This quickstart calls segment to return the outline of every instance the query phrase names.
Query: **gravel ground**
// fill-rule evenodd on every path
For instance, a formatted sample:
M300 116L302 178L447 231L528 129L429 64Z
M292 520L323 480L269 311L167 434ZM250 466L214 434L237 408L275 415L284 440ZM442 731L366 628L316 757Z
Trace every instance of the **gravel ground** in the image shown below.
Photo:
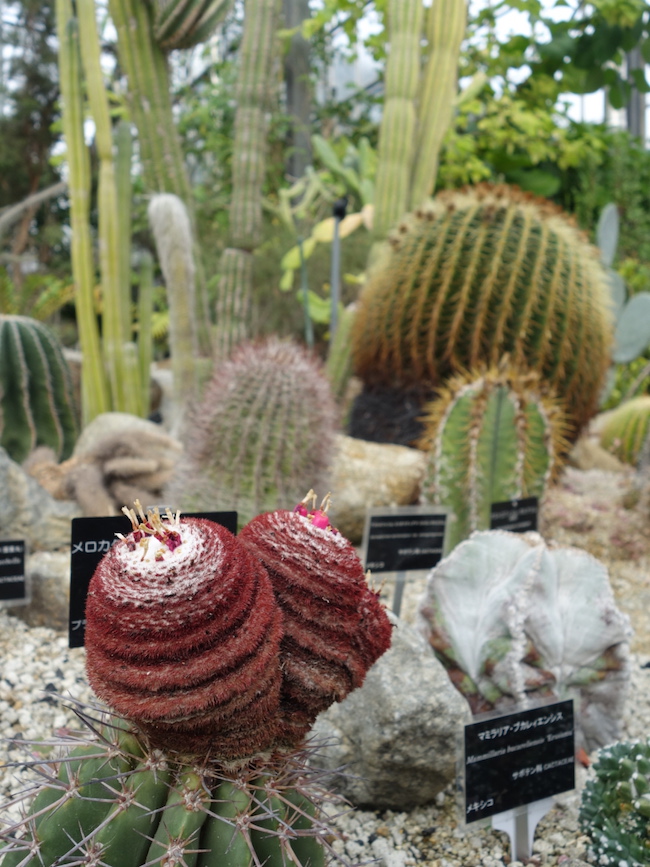
M0 610L0 656L3 660L0 688L0 764L24 761L25 755L21 741L49 739L56 730L78 727L73 713L57 697L68 696L82 701L93 700L84 673L84 649L68 649L66 635L46 628L30 628L17 618ZM419 864L441 867L496 867L510 863L508 835L479 824L464 827L459 817L454 794L451 788L438 796L435 803L406 813L352 810L337 821L344 839L334 844L346 861L354 863L377 859L383 867L408 867ZM578 790L559 797L554 807L538 826L532 865L560 865L569 858L586 858L588 841L579 831L577 821L579 794ZM624 736L632 738L645 737L650 729L650 657L635 654L633 658L630 697L624 725ZM0 800L4 800L21 789L25 780L25 772L15 768L0 768ZM6 820L16 812L5 806L0 815ZM579 767L578 785L584 784L585 772Z

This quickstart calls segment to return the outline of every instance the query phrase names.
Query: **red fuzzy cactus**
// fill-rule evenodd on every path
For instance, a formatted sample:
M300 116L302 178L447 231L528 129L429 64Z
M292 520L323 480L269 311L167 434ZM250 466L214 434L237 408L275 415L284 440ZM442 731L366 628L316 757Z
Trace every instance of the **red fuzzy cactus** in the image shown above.
M304 737L319 713L362 684L368 669L391 645L391 625L377 595L367 584L362 565L351 543L330 525L325 505L318 509L307 507L311 494L293 511L277 511L260 515L244 527L238 538L266 567L284 616L284 635L281 646L283 679L281 697L282 735L287 743Z
M250 755L270 747L276 737L272 722L277 713L280 686L279 649L283 623L266 570L227 529L207 520L193 519L160 521L159 516L138 521L131 512L135 531L116 543L99 564L90 584L86 610L87 673L93 690L114 710L137 723L154 741L165 747L185 751L211 751L225 758Z
M128 511L134 530L118 541L100 563L91 580L86 609L87 673L95 693L118 713L136 723L158 746L187 753L209 754L226 761L246 759L272 749L300 745L318 714L362 684L368 669L390 645L391 627L377 594L368 587L362 566L351 544L330 525L325 509L307 509L307 498L296 510L265 513L248 524L238 537L211 521L139 513Z

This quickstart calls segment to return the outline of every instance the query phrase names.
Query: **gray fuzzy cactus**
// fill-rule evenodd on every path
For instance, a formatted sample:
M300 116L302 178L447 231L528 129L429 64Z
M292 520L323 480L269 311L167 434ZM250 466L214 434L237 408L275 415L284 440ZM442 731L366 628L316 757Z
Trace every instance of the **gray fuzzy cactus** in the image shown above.
M549 546L537 533L519 534L502 531L477 531L432 569L418 612L422 631L448 672L450 679L470 704L473 714L527 704L537 698L576 698L579 709L578 743L589 752L620 737L620 724L629 678L630 619L616 608L605 565L589 554L577 548Z
M217 365L199 406L193 412L184 436L187 458L179 467L167 494L168 500L187 510L236 509L243 524L259 513L300 499L306 484L324 490L333 452L338 412L325 374L316 358L295 343L272 338L264 342L243 344L235 350L230 359Z
M21 462L39 445L50 446L59 459L68 457L72 451L78 432L78 423L69 369L63 355L61 344L53 332L44 324L25 316L0 315L0 444L16 462Z
M650 739L643 741L624 741L611 744L600 750L582 794L579 816L579 822L582 830L591 840L590 849L594 862L611 867L645 867L650 861Z

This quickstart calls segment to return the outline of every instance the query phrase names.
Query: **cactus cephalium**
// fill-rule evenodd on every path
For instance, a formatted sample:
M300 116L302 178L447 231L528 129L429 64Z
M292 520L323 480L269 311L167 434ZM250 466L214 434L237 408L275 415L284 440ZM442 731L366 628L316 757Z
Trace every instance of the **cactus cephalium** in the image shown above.
M58 458L68 458L73 448L79 431L70 374L59 340L46 325L28 317L0 314L0 444L16 462L22 462L37 445L51 446Z
M395 247L384 267L372 273L361 294L354 326L352 347L355 373L367 384L410 385L424 381L436 388L456 372L483 364L496 365L507 352L514 365L535 370L564 403L577 434L596 409L604 376L609 365L612 334L606 273L595 251L563 212L551 203L525 194L515 188L481 185L461 191L445 191L403 224L393 239Z
M630 464L636 464L644 444L650 432L650 395L642 395L626 401L608 414L600 430L600 444L623 461Z
M451 509L446 546L450 550L473 531L490 529L491 504L526 497L541 497L549 481L557 474L567 447L565 417L555 400L540 395L538 377L502 367L452 378L433 401L425 406L425 432L416 445L428 452L421 492L425 501L446 505Z
M650 739L643 741L624 741L611 744L600 750L582 794L579 816L579 823L584 833L591 838L591 848L595 863L612 867L644 867L650 862Z
M323 795L307 767L306 735L320 708L342 698L363 681L367 669L390 645L391 625L374 592L369 588L353 547L331 527L323 509L308 508L308 498L295 509L259 518L245 544L216 523L197 519L128 510L134 529L118 541L100 563L89 585L86 628L87 672L92 687L120 716L93 722L96 737L75 747L72 740L63 758L35 762L50 767L25 819L0 832L7 845L0 853L1 867L53 867L74 863L124 867L159 864L188 867L258 867L291 863L308 867L322 867L329 830L316 802ZM254 548L270 559L287 557L282 574L292 579L281 596ZM284 681L298 683L301 703L294 709ZM289 614L291 597L301 602L300 622ZM323 593L336 594L336 604L325 604Z
M304 479L308 478L314 487L323 488L333 451L337 412L327 379L316 359L295 343L272 338L258 344L244 344L237 348L228 361L218 363L201 401L185 429L187 460L180 468L166 498L188 510L236 509L242 525L261 512L300 499L304 491Z
M606 567L590 554L577 548L549 546L537 533L520 534L503 531L476 531L431 571L418 610L421 630L445 667L454 686L466 697L473 713L525 706L535 698L577 699L579 712L578 744L588 751L617 739L629 680L628 643L631 636L630 619L616 608Z

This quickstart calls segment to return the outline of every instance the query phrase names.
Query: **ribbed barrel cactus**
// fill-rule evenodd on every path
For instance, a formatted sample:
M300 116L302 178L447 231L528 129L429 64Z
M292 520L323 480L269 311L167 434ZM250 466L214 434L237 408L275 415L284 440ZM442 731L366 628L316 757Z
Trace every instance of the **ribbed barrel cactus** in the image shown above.
M636 464L650 431L650 395L642 395L626 401L608 414L600 430L600 444L623 461L630 464Z
M594 862L612 867L645 867L650 861L650 740L617 742L603 748L598 754L582 794L579 816L579 822L582 830L591 840L591 847Z
M473 531L490 529L491 507L493 503L526 497L541 497L550 481L557 475L568 447L566 439L566 418L558 402L540 393L539 380L535 375L504 367L455 376L440 390L437 398L426 405L423 420L426 432L416 444L427 452L427 461L420 494L425 501L450 506L447 546L448 551Z
M323 866L331 832L319 806L325 794L308 762L307 733L319 710L342 698L363 681L366 671L391 643L391 625L352 548L329 523L326 513L305 500L296 509L258 518L244 542L210 520L181 519L179 514L125 510L134 525L131 533L120 538L98 566L89 587L86 634L88 678L95 691L116 714L107 718L77 707L94 734L69 740L58 758L38 760L42 783L23 820L1 830L0 867L57 867L72 863L125 867L156 864L188 867ZM281 596L258 551L292 580ZM292 620L288 598L300 598L301 618ZM326 604L323 594L336 592L336 604Z
M629 677L630 619L616 608L606 567L589 553L576 548L550 546L536 533L519 534L502 531L476 531L431 571L418 611L421 628L456 688L465 696L474 714L516 706L525 707L534 698L576 698L579 708L577 743L588 752L618 738Z
M58 459L70 457L78 433L78 423L70 372L59 341L55 334L43 323L25 316L0 314L0 444L16 462L22 462L36 446L42 445L52 447Z
M167 498L189 511L235 509L242 525L264 510L276 509L284 503L298 501L304 492L304 478L308 479L313 487L324 489L333 451L337 419L337 411L326 376L319 362L298 344L273 338L263 342L241 344L228 361L218 363L201 401L186 427L185 438L187 461L180 466Z
M596 409L604 377L609 365L612 331L607 276L596 251L562 211L553 204L505 186L480 185L474 188L442 192L428 205L405 221L393 237L394 249L385 266L373 272L363 290L355 319L352 344L355 373L368 385L406 386L426 382L436 388L454 374L481 364L496 365L507 352L514 365L535 370L564 403L577 434Z

